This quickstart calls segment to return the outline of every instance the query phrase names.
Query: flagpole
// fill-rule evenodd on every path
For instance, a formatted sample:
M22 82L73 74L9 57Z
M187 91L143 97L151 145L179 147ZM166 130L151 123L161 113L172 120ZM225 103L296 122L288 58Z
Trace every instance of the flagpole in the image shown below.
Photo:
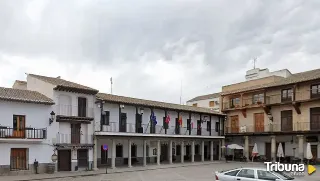
M111 95L112 93L112 86L113 84L112 77L110 78L111 88Z
M180 106L182 103L182 80L181 78L181 82L180 93Z

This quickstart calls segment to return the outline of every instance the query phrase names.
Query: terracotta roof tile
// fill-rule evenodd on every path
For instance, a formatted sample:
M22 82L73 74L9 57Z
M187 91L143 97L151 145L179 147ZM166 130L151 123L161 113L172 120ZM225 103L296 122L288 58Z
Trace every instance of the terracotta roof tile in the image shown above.
M54 104L53 100L38 92L34 91L17 89L0 87L0 100L13 101L31 103L46 104L50 104L48 105Z
M141 99L128 97L121 96L108 94L102 93L98 93L97 95L97 99L112 102L127 104L131 104L135 105L146 106L163 109L167 109L184 111L202 113L219 115L224 115L224 114L207 108L195 107L170 103L161 102L148 100Z
M286 78L281 79L277 81L265 84L257 85L236 90L232 91L224 92L221 93L221 95L225 95L237 93L254 90L265 88L275 87L284 85L288 85L302 82L309 81L313 80L320 79L320 69L317 69L313 70L297 73L290 76Z
M218 98L220 97L220 93L215 93L206 95L198 96L192 99L187 101L188 102L192 102L201 100L205 100L209 99Z
M98 90L82 85L59 78L50 77L38 75L32 74L27 74L29 75L36 78L48 83L58 86L54 89L61 89L59 88L67 89L78 90L82 90L90 94L97 94L98 92Z

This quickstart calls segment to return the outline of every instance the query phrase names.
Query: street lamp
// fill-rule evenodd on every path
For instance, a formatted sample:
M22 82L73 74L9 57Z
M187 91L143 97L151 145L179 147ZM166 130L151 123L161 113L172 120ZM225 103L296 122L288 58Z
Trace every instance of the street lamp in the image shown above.
M144 112L144 108L140 108L140 114L142 115Z
M49 119L49 124L50 126L53 122L55 118L55 113L52 111L50 114L51 117Z
M120 108L123 109L124 107L123 103L122 105L121 103Z
M56 163L55 162L57 161L58 157L55 150L54 151L54 152L52 156L51 157L52 162Z
M273 117L270 113L267 115L270 121L273 121Z

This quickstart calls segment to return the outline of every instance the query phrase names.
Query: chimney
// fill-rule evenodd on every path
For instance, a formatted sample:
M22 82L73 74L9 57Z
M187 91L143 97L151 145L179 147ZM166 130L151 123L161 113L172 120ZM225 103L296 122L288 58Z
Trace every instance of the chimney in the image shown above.
M62 77L60 76L56 77L59 79Z

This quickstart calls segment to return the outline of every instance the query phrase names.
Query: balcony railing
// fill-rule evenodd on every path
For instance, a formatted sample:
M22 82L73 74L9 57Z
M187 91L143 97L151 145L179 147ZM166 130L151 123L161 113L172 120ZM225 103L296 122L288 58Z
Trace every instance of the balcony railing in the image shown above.
M57 133L56 138L53 142L55 143L53 144L92 144L93 142L93 135L83 134L69 134Z
M198 128L192 128L191 131L187 130L187 127L180 127L178 130L175 126L171 126L167 129L166 129L161 125L156 125L155 124L154 129L149 128L152 126L149 124L142 124L141 127L136 126L136 124L132 123L128 123L124 126L120 126L118 122L110 122L110 124L108 125L103 125L102 127L102 131L109 132L119 132L132 133L153 134L158 134L179 135L189 135L210 136L210 131L205 128L201 128L197 129ZM218 135L218 131L217 133L214 129L211 129L211 135Z
M44 129L30 128L16 129L8 127L0 127L0 138L17 139L46 139L47 137L47 130L43 128Z
M254 125L247 125L236 127L226 127L225 132L225 133L229 134L248 133L257 133L276 132L286 132L305 131L320 131L320 123L306 122L297 122L297 123L282 125L278 123L267 124L265 125L260 126Z
M85 110L80 107L76 106L68 105L57 105L56 108L56 115L66 116L70 116L87 117L94 117L94 112L93 108L86 108Z

